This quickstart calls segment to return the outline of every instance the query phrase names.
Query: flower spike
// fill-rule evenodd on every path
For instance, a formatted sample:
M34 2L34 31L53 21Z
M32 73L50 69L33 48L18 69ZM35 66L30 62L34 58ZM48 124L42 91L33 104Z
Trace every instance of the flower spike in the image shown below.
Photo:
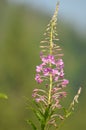
M81 87L79 90L77 94L70 105L70 107L66 110L63 106L61 101L67 97L67 93L64 89L66 88L69 83L70 82L66 79L65 78L64 67L64 63L62 58L63 54L61 53L61 49L59 45L58 46L58 41L59 41L57 32L56 28L57 24L57 17L59 4L57 4L55 12L52 18L47 26L46 32L44 34L45 37L43 41L41 41L40 46L41 50L40 54L41 64L36 66L36 74L35 79L38 84L40 84L44 83L44 88L36 88L34 89L32 94L33 100L36 106L36 109L33 108L33 111L35 114L40 123L41 130L49 130L51 126L54 126L56 130L59 128L61 122L65 120L71 113L72 109L73 110L75 102L79 103L78 102L78 98L80 94L81 90ZM34 130L38 130L36 126L35 126L33 122L29 121L32 126ZM61 113L60 110L64 110L61 115ZM62 114L64 113L65 111L65 114ZM57 44L56 42L57 40ZM58 110L58 114L57 112Z

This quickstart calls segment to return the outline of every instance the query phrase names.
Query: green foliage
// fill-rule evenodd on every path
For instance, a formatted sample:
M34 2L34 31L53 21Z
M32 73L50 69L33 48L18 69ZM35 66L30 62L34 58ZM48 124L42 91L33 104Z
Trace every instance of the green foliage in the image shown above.
M51 115L50 112L50 106L46 108L46 109L43 113L43 108L41 108L40 104L37 104L37 103L33 101L34 105L35 104L34 108L32 105L31 109L37 118L40 123L41 130L44 130L47 120L50 116ZM37 129L33 122L31 121L29 121L29 124L34 128L32 129Z
M8 99L8 98L6 94L0 93L0 99Z
M31 125L33 129L34 130L38 130L34 123L30 120L27 120L27 123Z

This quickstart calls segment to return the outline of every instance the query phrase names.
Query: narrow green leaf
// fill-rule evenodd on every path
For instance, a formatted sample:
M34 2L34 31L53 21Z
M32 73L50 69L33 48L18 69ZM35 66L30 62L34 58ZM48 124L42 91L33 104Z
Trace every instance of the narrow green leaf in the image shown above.
M45 126L45 123L42 123L41 126L41 130L44 130Z
M63 106L63 110L66 115L68 112Z
M34 130L38 130L34 123L30 120L27 120L27 123L31 125L33 129Z
M49 116L50 112L50 105L46 108L45 114L44 115L46 120Z
M41 130L45 130L44 129L46 125L46 122L49 117L50 113L50 104L46 109L44 114L44 118L41 123Z
M43 109L44 111L45 109L44 108L39 105L41 104L36 104L38 103L34 102L38 110L43 117L44 115Z
M72 113L72 111L69 112L69 111L64 108L63 109L65 113L65 117L68 118Z
M73 112L69 112L66 114L66 118L68 118L72 113Z
M37 111L35 110L34 112L39 121L40 121L44 120L44 116L39 112L41 111Z

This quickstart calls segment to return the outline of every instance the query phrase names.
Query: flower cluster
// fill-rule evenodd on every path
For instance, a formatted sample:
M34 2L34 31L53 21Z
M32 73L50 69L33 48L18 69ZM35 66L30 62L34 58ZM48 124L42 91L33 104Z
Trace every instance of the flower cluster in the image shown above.
M41 55L40 57L42 62L43 63L38 66L36 66L36 70L37 74L36 75L35 80L40 84L44 81L46 80L49 87L49 84L50 76L52 77L52 81L51 96L51 105L52 103L51 107L52 109L59 108L60 110L61 106L60 101L63 97L66 97L67 93L63 91L62 90L61 92L62 88L66 87L66 85L70 82L66 79L64 79L64 63L62 59L61 58L57 59L59 60L55 59L54 55L49 55L45 56ZM41 89L35 89L33 92L32 96L33 96L34 99L35 97L35 101L39 103L40 102L44 104L46 107L48 104L48 94L46 93L47 92Z
M41 58L42 64L41 64L38 66L36 66L36 71L37 73L35 79L38 83L42 83L44 79L48 79L50 76L51 74L52 76L53 82L58 82L60 80L63 82L60 84L58 84L64 86L68 84L69 81L65 79L63 79L64 77L64 72L63 67L64 69L64 63L62 59L55 60L55 57L53 55L49 55L47 56L41 56Z

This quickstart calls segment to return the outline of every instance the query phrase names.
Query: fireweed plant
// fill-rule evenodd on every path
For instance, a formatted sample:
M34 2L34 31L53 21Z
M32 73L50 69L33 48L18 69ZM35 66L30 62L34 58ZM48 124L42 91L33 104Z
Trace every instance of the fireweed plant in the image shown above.
M42 88L36 88L34 89L32 94L33 100L33 106L31 106L31 108L38 120L40 125L38 129L38 126L30 120L26 121L32 126L33 130L50 130L53 126L54 128L54 129L58 130L66 118L68 118L71 114L74 109L75 102L76 103L78 103L78 98L81 91L81 88L79 89L77 94L73 99L67 110L62 104L63 99L67 96L67 91L66 93L65 89L69 83L69 82L64 76L64 63L62 58L63 54L62 55L60 46L55 42L59 40L58 37L56 29L57 21L58 8L58 4L57 4L55 12L47 27L45 34L44 32L45 38L40 44L41 51L40 54L41 64L37 66L36 67L36 74L35 79L38 84L42 84L42 82L44 86L43 90ZM34 105L35 103L35 107Z

